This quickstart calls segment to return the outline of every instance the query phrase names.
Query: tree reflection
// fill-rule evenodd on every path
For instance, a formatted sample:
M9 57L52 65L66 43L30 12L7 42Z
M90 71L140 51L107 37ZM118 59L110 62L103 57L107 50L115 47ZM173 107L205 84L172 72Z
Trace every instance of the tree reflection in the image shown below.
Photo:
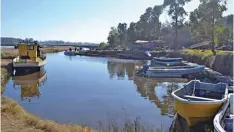
M41 84L45 84L43 83L45 82L47 78L46 76L46 72L43 70L32 74L21 76L13 76L12 79L14 84L14 88L17 84L20 87L21 91L21 100L29 100L27 101L31 102L31 99L36 96L39 98L41 94L40 95L40 91L39 88Z
M175 89L179 88L179 84L174 82L186 82L188 80L182 79L159 79L161 78L156 79L140 77L135 76L137 77L134 77L134 82L136 86L137 90L141 95L143 97L148 99L152 102L154 102L157 107L161 109L161 114L163 115L170 114L174 114L174 101L172 97L171 96L171 92ZM168 83L166 82L170 82L171 83Z
M108 61L107 64L107 68L109 75L109 76L112 80L115 76L116 77L121 80L125 79L125 75L126 77L127 75L128 79L132 80L133 76L134 77L136 70L135 66L136 67L138 65L142 65L143 62L133 63L135 62L124 62L112 61Z

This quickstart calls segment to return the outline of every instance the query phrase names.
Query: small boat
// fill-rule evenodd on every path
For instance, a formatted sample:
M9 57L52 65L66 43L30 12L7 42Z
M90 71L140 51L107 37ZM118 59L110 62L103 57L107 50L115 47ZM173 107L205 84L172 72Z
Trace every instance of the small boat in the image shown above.
M182 58L174 58L160 57L153 57L152 62L152 63L156 63L157 64L169 66L180 65L182 62Z
M80 52L78 51L68 51L70 50L66 51L65 50L64 55L71 56L73 56L77 54L78 53Z
M143 69L144 72L146 76L151 77L184 77L182 76L187 75L200 72L200 71L204 70L205 66L200 65L197 65L193 66L179 66L163 67L150 67L146 68L146 65Z
M201 82L197 80L192 80L183 87L172 92L172 97L175 99L174 104L175 110L180 116L184 117L190 127L200 122L209 120L214 117L221 107L227 100L228 96L228 85L225 83L221 83L221 82L216 84L208 83Z
M214 127L214 131L217 132L233 132L233 122L234 118L233 111L233 100L234 94L232 93L228 95L228 99L226 103L224 104L220 110L216 115L213 121Z

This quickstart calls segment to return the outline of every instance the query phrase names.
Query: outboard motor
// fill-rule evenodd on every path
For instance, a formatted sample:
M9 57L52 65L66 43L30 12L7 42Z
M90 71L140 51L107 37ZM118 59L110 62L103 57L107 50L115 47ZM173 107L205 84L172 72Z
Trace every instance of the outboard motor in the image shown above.
M146 64L144 64L142 69L145 74L146 74L146 72L149 68L150 67Z

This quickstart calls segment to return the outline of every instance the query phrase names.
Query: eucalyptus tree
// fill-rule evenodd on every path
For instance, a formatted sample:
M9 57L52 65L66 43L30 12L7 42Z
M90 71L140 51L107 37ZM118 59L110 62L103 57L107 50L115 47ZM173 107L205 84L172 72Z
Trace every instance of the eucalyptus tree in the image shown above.
M168 14L172 19L172 23L171 23L175 30L174 43L178 49L179 46L177 42L178 42L178 28L181 28L183 24L185 14L186 16L187 14L187 13L184 8L184 6L186 3L192 1L190 0L164 0L163 6L164 8L169 7Z

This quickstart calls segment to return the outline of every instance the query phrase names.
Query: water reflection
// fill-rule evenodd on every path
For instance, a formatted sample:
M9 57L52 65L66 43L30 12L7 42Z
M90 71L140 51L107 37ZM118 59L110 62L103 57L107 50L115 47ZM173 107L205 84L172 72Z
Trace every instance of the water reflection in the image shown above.
M116 77L119 79L125 79L125 76L127 76L129 81L130 80L134 80L133 81L136 86L137 92L139 92L140 93L142 97L149 100L154 103L157 107L161 109L161 115L168 115L172 116L173 113L174 115L174 111L173 107L174 101L172 97L171 96L172 91L178 88L188 81L187 79L179 78L156 78L158 79L151 78L147 78L143 77L135 76L136 68L142 65L147 62L141 61L133 63L128 62L124 62L108 61L107 63L107 67L110 79L114 79L112 78Z
M155 103L156 106L161 109L161 114L164 115L170 115L174 114L173 106L174 102L173 98L171 96L171 92L175 89L177 89L183 85L183 84L188 81L186 79L178 78L159 78L155 79L151 78L147 78L135 76L134 78L134 82L136 86L137 90L141 95L143 97Z
M133 80L134 75L135 77L136 67L139 66L140 66L144 64L144 61L136 61L131 63L130 61L123 61L117 62L112 60L111 62L110 59L107 63L107 68L109 75L110 79L114 79L112 78L116 77L121 80L125 79L125 76L129 77L128 78L128 80Z
M21 92L20 91L21 101L27 100L27 101L31 102L31 101L33 97L37 97L39 98L41 94L40 95L40 91L39 86L45 82L47 78L46 76L46 72L43 70L38 72L37 72L27 75L17 76L13 76L12 78L14 87L15 89L17 85L20 88Z

